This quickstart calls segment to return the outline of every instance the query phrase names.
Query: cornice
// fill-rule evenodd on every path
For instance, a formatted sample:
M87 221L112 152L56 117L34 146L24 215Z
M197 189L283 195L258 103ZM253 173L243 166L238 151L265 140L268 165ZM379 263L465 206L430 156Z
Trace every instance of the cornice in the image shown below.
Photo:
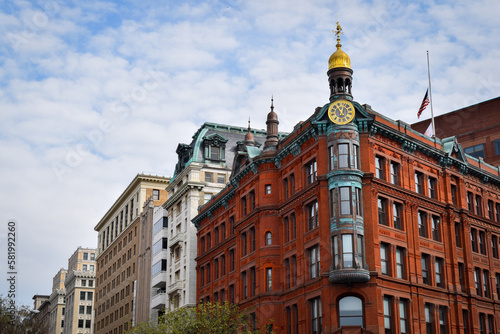
M452 166L456 166L460 173L464 175L469 174L480 178L483 184L490 182L498 186L500 185L500 177L470 164L448 155L449 154L441 150L423 142L385 124L375 121L363 121L363 126L360 130L362 129L372 137L378 134L396 141L400 143L402 150L412 155L416 150L430 157L434 158L441 167L448 168Z
M189 190L197 188L198 190L202 190L205 186L205 183L197 181L188 181L182 185L166 202L162 204L162 207L167 210L176 202Z

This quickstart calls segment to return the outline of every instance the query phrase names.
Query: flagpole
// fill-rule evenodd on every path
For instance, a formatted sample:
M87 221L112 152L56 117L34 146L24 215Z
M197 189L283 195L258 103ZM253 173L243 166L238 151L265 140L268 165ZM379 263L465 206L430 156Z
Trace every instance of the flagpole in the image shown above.
M433 111L432 96L431 81L430 72L429 57L429 53L427 50L427 57L428 71L429 89L429 94L431 109L431 118L433 134L433 137L435 137L435 127Z

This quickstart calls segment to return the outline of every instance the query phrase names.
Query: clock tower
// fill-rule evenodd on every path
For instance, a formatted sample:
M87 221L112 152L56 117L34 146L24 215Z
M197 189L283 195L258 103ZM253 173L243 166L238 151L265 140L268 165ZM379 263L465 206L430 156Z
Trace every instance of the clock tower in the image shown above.
M356 121L356 112L360 118L359 104L353 101L351 91L352 73L350 57L341 49L340 38L343 30L338 22L335 34L337 38L336 50L329 59L329 65L327 74L330 90L330 103L327 110L329 124L326 131L329 162L328 185L331 206L330 221L330 229L332 256L332 261L329 276L330 283L358 283L367 282L370 278L365 256L365 235L362 197L362 173L360 163L359 133Z

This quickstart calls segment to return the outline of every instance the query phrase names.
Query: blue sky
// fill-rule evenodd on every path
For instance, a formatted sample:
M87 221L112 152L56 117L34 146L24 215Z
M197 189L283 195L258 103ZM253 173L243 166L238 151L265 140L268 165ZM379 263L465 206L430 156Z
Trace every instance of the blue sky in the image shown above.
M500 86L500 29L497 22L500 4L495 0L465 1L283 1L209 0L205 1L99 1L40 0L4 2L0 4L0 226L0 273L5 272L6 223L10 218L18 221L19 304L30 304L33 294L50 294L53 277L78 246L96 247L97 235L92 229L136 174L142 172L171 175L176 162L175 148L179 142L188 143L203 121L245 126L250 116L253 127L264 128L272 94L282 131L290 131L296 123L309 117L316 107L328 103L327 62L336 44L333 32L338 13L344 32L342 39L343 49L352 57L354 99L389 117L411 123L417 121L416 113L427 88L427 49L430 54L434 112L440 114L499 96ZM1 279L0 294L6 295L6 281ZM421 117L430 117L429 107Z

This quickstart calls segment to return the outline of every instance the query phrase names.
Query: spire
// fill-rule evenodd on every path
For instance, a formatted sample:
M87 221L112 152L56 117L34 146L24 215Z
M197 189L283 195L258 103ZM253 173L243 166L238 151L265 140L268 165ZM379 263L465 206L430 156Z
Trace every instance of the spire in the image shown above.
M255 143L253 134L251 132L250 122L250 118L249 116L248 125L248 131L246 135L245 136L245 145L248 146L254 146Z
M278 137L278 125L279 123L277 114L274 112L273 95L271 101L271 110L268 114L266 123L267 127L267 133L266 140L264 146L264 151L271 150L276 150L277 145L279 140Z

